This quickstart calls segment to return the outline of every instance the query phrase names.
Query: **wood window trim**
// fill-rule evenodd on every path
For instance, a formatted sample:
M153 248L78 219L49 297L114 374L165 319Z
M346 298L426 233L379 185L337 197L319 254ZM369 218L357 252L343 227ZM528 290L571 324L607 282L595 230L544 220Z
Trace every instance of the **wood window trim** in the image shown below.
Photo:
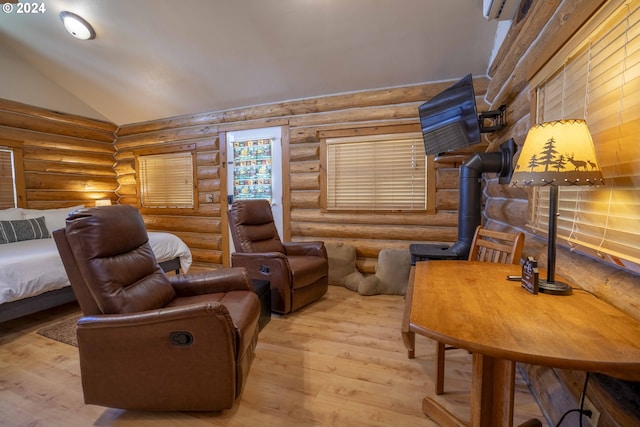
M162 154L168 154L182 152L190 151L195 153L196 149L196 143L191 143L189 144L184 144L166 145L134 150L133 153L135 157L147 155Z
M320 195L320 206L322 212L357 212L352 210L344 210L328 209L327 206L327 139L336 138L342 138L376 136L380 136L398 134L421 133L421 129L420 124L406 124L402 125L391 125L351 128L331 129L318 131L317 135L320 140L320 162L321 166L320 183L321 190ZM425 197L426 207L423 212L427 214L436 214L436 179L435 156L426 156L425 164L426 184L425 189L426 193ZM398 211L399 215L405 212L410 213L414 213L417 211ZM375 213L391 212L385 210L377 211L369 211Z
M377 126L353 128L335 129L330 129L317 132L320 139L345 137L364 136L382 135L400 133L404 133L421 132L421 128L419 124L407 124L403 125L393 125Z
M26 183L24 169L24 157L23 142L14 140L0 139L0 146L10 148L13 152L15 175L15 180L17 200L17 208L27 208L26 187Z
M133 151L135 161L136 179L136 188L137 192L136 197L138 208L142 214L175 214L196 213L199 211L198 183L197 176L197 148L195 143L187 144L176 144L150 147L136 150ZM192 166L193 176L193 207L189 208L175 207L144 207L141 198L141 184L139 174L139 157L164 154L183 153L191 152L193 164Z

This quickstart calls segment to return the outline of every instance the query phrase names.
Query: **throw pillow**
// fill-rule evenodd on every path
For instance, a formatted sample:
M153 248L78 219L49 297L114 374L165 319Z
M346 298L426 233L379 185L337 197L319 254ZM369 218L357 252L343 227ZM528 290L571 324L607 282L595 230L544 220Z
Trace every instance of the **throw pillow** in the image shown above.
M47 228L44 217L40 217L38 218L21 220L5 221L0 221L0 244L4 244L21 241L47 238L51 237Z
M394 295L405 295L408 284L411 266L411 256L408 249L394 249L388 248L380 251L377 262L375 275L369 276L362 280L359 285L358 292L362 295L391 294Z
M357 269L356 264L356 249L351 245L346 244L343 242L325 242L325 246L328 258L328 284L335 285L344 286L351 290L357 291L359 282L363 276Z
M44 216L47 228L51 231L65 227L65 220L70 213L76 210L84 207L84 204L70 207L51 209L23 209L23 218L28 219L40 217Z
M23 219L22 209L20 208L10 208L6 209L0 210L0 220L3 221L14 220Z

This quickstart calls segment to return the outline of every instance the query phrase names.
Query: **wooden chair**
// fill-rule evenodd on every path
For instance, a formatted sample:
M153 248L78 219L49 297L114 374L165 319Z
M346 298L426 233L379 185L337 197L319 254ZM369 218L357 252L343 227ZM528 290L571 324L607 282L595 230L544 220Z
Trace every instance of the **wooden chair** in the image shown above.
M508 264L519 264L522 251L524 244L524 235L522 232L516 233L509 233L490 230L478 226L475 232L468 259L470 261L490 262ZM456 347L447 346L443 343L437 341L436 346L436 380L435 391L438 396L444 393L444 387L445 350L455 349Z
M491 230L478 226L475 232L468 260L475 261L490 262L508 264L519 264L522 251L524 244L524 235L522 232L516 233L508 233Z

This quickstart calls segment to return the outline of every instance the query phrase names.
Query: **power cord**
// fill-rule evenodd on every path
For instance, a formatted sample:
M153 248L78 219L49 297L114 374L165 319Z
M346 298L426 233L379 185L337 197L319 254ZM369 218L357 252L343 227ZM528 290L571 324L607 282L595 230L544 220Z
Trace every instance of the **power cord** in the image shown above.
M583 425L583 415L591 418L592 414L592 411L584 409L584 403L586 396L586 392L587 386L589 379L589 372L587 372L584 383L580 401L580 407L577 409L572 409L565 412L555 426L556 427L560 427L562 423L567 415L574 412L578 412L581 414L579 420L579 426L582 427Z

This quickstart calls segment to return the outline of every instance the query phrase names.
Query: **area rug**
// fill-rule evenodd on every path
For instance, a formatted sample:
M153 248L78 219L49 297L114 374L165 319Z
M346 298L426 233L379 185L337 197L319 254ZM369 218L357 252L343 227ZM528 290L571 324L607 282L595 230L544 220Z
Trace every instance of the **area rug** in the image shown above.
M51 325L44 327L37 331L38 334L47 338L77 347L76 324L77 320L82 316L79 315L75 315Z

